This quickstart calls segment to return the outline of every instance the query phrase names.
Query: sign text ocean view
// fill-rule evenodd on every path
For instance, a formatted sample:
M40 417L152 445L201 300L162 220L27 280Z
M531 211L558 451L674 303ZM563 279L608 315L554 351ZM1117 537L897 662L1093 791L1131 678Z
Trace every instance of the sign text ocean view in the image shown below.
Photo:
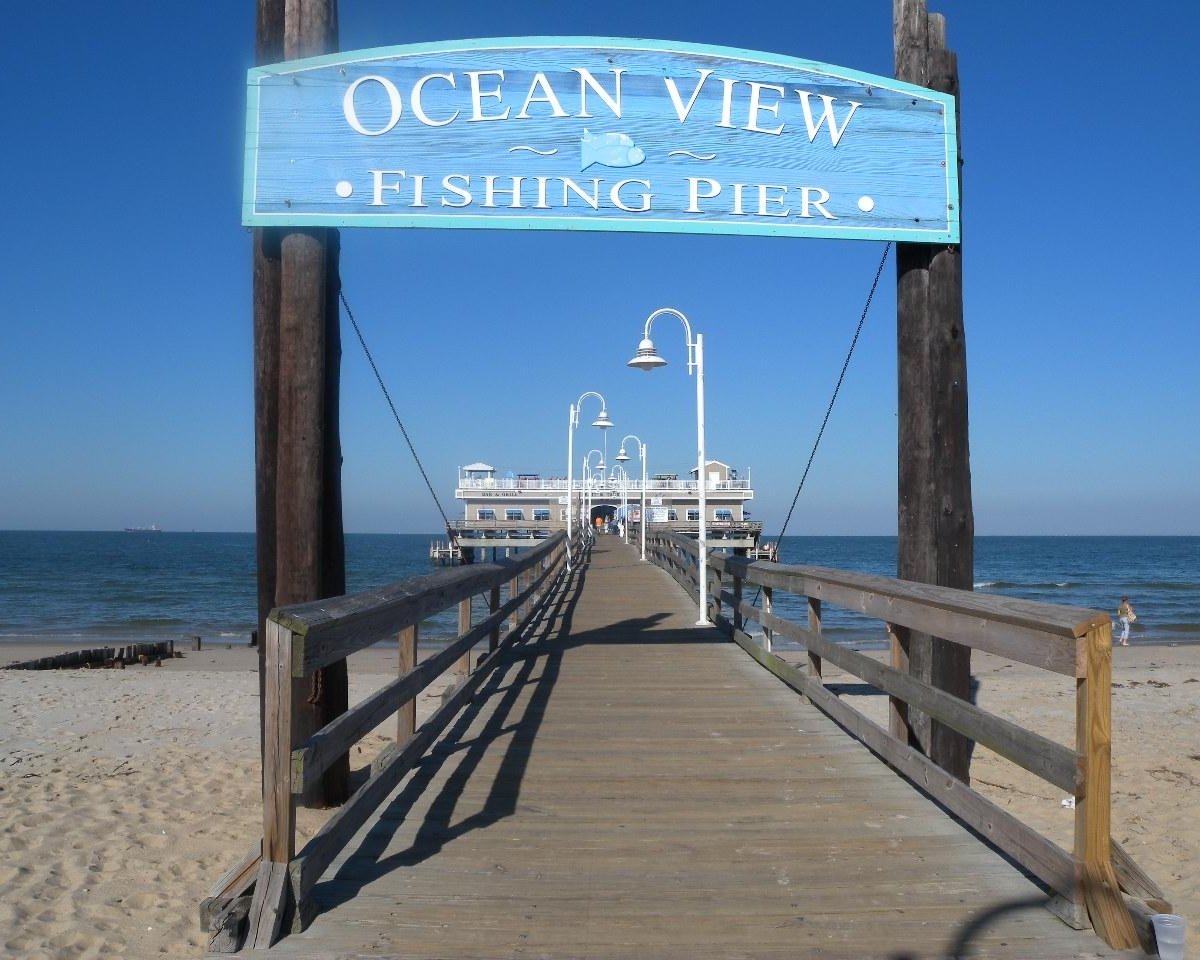
M947 243L959 242L956 126L953 97L898 81L780 55L682 43L625 39L552 37L455 41L382 48L294 61L249 70L243 221L247 225L520 228L785 235Z

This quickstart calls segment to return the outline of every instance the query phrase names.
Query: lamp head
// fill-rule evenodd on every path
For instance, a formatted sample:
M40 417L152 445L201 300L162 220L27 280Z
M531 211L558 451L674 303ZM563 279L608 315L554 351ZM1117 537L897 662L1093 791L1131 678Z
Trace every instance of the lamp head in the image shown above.
M647 372L658 367L666 365L667 361L658 355L652 340L647 337L640 341L635 357L627 362L627 365Z
M614 425L607 413L606 409L602 408L599 415L595 421L593 421L592 426L604 429L608 429L614 426Z
M626 452L624 445L623 444L615 458L616 462L623 463L632 459Z
M602 457L598 462L596 468L602 475L606 468Z

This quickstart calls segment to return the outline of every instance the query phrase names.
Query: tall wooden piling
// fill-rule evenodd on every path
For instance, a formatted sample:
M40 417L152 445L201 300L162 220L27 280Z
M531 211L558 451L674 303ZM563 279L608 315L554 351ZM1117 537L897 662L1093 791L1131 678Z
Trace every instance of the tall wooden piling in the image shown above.
M336 231L321 229L291 229L255 232L255 360L257 505L260 630L265 637L265 618L270 608L344 593L344 552L341 509L338 404L340 373L340 337L338 331L338 242ZM261 63L331 53L338 47L336 0L258 0L256 53ZM328 666L294 690L295 733L301 741L345 709L347 697L346 666L343 662ZM348 797L348 757L331 768L320 788L304 796L306 805L337 805Z
M973 588L973 521L968 434L968 402L960 245L897 243L898 443L898 576L903 579L969 590ZM940 15L927 13L925 0L893 0L896 79L959 96L956 56L945 47L945 20ZM929 683L967 700L970 695L970 649L923 633L899 634L892 661ZM971 741L918 711L910 709L906 721L893 713L893 734L907 738L944 769L966 783L969 779Z

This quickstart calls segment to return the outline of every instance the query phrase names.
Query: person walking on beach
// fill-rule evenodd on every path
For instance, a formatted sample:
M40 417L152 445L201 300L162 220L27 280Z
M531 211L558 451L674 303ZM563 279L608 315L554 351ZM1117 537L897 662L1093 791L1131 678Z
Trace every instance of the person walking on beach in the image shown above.
M1120 645L1128 645L1128 641L1131 623L1136 620L1136 614L1132 605L1128 597L1122 597L1118 609L1117 614L1121 625L1122 631L1119 639Z

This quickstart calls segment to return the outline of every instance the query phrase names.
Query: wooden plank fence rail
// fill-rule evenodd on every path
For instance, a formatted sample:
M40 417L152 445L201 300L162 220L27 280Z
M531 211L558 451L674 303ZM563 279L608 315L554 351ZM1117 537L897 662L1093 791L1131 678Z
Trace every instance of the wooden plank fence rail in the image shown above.
M709 611L715 624L767 669L811 701L887 762L1057 894L1051 908L1074 927L1090 924L1111 946L1126 947L1136 938L1149 944L1149 915L1169 908L1161 891L1111 837L1111 623L1107 613L1006 598L833 569L749 561L743 557L709 555ZM1062 745L925 683L897 667L895 640L911 629L1072 678L1076 687L1075 744ZM944 771L909 744L904 721L910 705L1075 797L1075 847L1070 853ZM821 632L822 604L831 604L879 619L893 640L892 666L828 640ZM828 689L821 675L825 660L890 696L891 730L879 726ZM646 554L692 594L696 589L698 542L673 534L649 534ZM783 591L801 598L808 615L804 626L775 615ZM804 665L790 664L772 653L772 638L786 637L806 648ZM751 587L761 588L767 601L761 609L743 598ZM765 635L752 638L745 626L758 622Z
M325 869L411 767L418 762L485 677L501 648L513 643L541 612L549 596L565 574L566 535L559 532L516 558L448 569L383 588L274 610L267 620L265 643L263 794L264 839L218 882L202 906L202 927L212 933L210 952L235 952L242 947L269 947L288 929L302 929L310 919L310 893ZM301 743L293 743L292 706L313 672L377 642L398 640L399 676ZM337 758L395 713L397 717L397 741L376 758L369 778L296 855L295 801ZM420 664L416 663L416 635L421 619L458 606L459 637ZM448 668L466 675L446 696L440 708L419 729L415 729L415 698ZM489 614L477 624L471 624L471 601L482 596ZM470 672L472 649L486 640L487 651ZM577 542L574 556L584 556Z

